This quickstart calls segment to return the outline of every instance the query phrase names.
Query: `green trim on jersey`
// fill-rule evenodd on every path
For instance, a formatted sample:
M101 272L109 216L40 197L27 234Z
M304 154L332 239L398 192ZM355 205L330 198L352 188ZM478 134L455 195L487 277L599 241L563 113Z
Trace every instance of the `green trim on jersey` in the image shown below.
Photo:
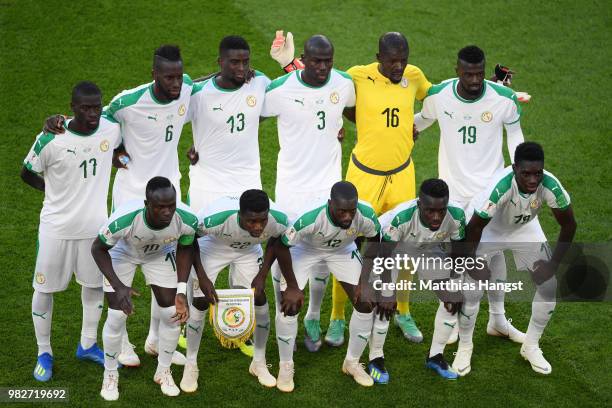
M190 226L194 231L194 234L196 230L197 232L199 222L197 216L190 212L180 208L176 208L176 212L180 217L183 223Z
M139 213L143 212L143 218L144 216L144 208L141 208L124 215L111 222L108 226L108 230L113 234L132 225L135 218ZM104 243L106 243L106 239L102 239Z
M431 96L436 94L440 92L446 87L450 84L454 82L452 81L446 81L439 84L433 85L429 88L427 92L427 96Z
M323 205L304 214L295 221L293 226L297 232L312 224L316 221L316 219L322 210L327 208L327 205Z
M101 120L103 118L107 120L112 123L118 124L119 122L116 120L110 115L105 112L103 112L101 116Z
M206 80L201 82L194 83L193 87L192 88L191 95L193 95L201 91L204 87L210 80L210 78Z
M352 79L351 75L344 71L343 71L333 68L333 72L334 71L345 78L346 78L352 81L353 77Z
M107 116L111 116L114 120L114 115L117 111L135 104L142 96L146 91L148 87L143 87L138 90L128 94L123 95L111 101L108 107L104 112Z
M318 86L316 86L310 85L303 81L301 77L301 72L302 74L303 70L297 70L293 72L297 73L296 74L296 77L301 84L309 88L314 89L318 89L322 88L329 83L329 82L331 78L331 70L326 80L322 85Z
M569 203L566 198L562 187L558 181L554 178L546 174L544 174L542 182L543 187L547 189L553 193L555 197L557 205L559 209L564 210L569 207Z
M514 172L510 172L509 174L505 176L500 180L498 182L495 186L489 197L489 200L494 203L497 204L500 198L507 192L511 189L512 184L512 180L514 176Z
M282 244L289 248L290 246L291 248L291 246L288 241L288 239L284 234L282 235L281 236L281 240Z
M61 126L70 133L76 136L83 137L88 137L93 135L97 132L99 128L99 123L98 125L95 129L89 133L83 133L70 129L68 126L69 122L67 125L64 121L64 124ZM69 120L72 121L73 119Z
M216 77L212 77L214 78L211 78L211 83L213 84L214 88L221 92L229 93L239 91L244 85L244 84L239 87L231 89L229 89L223 88L218 85L216 81Z
M375 229L377 233L380 233L381 228L375 212L373 208L370 206L362 203L358 203L357 209L364 217L370 219L375 225Z
M462 98L458 93L456 89L458 85L458 81L457 79L453 81L453 92L456 98L460 101L466 103L474 103L482 99L486 93L487 88L487 84L488 85L486 81L483 82L483 89L481 95L477 98L473 100L470 100Z
M254 70L255 74L255 77L263 76L266 77L266 76L263 72L256 70Z
M180 236L177 243L183 246L190 246L192 245L195 238L195 234L193 235L184 235Z
M183 76L183 83L187 84L189 86L193 86L193 82L190 76L189 75L184 73Z
M403 210L396 214L391 223L392 226L397 228L404 224L408 222L413 218L414 214L417 209L418 208L416 204L413 206Z
M238 210L225 210L227 211L222 211L212 215L204 218L204 228L212 228L222 224L232 215L238 213Z
M519 116L519 120L522 113L522 109L515 93L511 88L501 85L490 82L487 84L499 95L507 98L513 101L517 108L517 112Z
M282 212L272 209L270 209L269 212L273 217L276 221L276 222L285 226L286 228L289 224L287 215Z
M41 133L37 139L34 147L34 151L36 155L40 155L40 153L46 145L48 145L55 137L55 135L50 133Z
M271 91L283 85L289 78L292 74L293 73L288 73L276 79L275 79L270 83L266 89L266 93Z
M460 223L459 232L459 236L460 236L459 240L463 240L465 237L465 233L466 219L464 210L461 208L452 206L448 206L448 211L451 215L452 218Z
M148 88L149 90L150 95L152 99L156 104L163 105L167 105L173 102L175 100L170 100L166 102L159 101L156 97L154 93L154 83L151 83Z

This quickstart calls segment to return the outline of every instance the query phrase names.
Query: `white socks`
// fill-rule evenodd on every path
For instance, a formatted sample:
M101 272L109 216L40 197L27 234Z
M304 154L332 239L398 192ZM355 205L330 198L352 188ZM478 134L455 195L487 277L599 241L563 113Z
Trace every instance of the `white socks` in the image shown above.
M38 356L46 352L52 355L52 351L50 341L52 317L53 303L53 294L40 292L35 290L32 299L32 316L38 348Z
M305 319L308 320L320 320L320 314L322 302L330 275L325 264L318 264L312 268L309 277L309 300L307 312Z
M265 361L266 347L269 334L270 324L269 305L267 302L262 306L255 305L255 313L256 325L254 333L254 350L253 361Z
M187 344L186 359L191 364L197 365L197 356L205 324L205 317L208 310L200 310L190 304L190 315L186 326Z
M384 317L382 321L377 314L374 314L373 319L373 324L369 347L369 362L379 357L384 357L383 348L388 330L390 321L384 319Z
M440 302L435 318L434 325L434 330L432 340L432 342L429 353L429 357L432 357L438 354L443 354L445 346L451 335L454 328L457 323L457 316L448 312L444 306L444 302Z
M548 323L556 305L555 297L557 282L556 278L553 277L537 287L537 290L532 303L532 313L526 334L525 341L525 346L538 346L539 342L544 330Z
M458 318L459 330L459 345L465 345L467 346L472 344L473 333L480 305L480 300L483 295L483 291L478 289L474 290L463 291L464 301ZM464 284L473 284L477 288L479 284L466 273L464 277Z
M505 294L504 290L488 290L487 293L489 304L489 319L494 323L496 327L506 327L506 320L504 304ZM495 283L500 282L505 282L507 278L507 273L504 253L498 253L492 256L488 264L491 274L490 281Z
M289 362L293 361L293 354L294 346L298 329L298 315L292 316L286 316L277 310L275 319L276 331L280 360L282 362Z
M117 370L118 366L118 357L121 352L123 333L125 330L127 315L122 312L124 311L108 308L107 318L103 328L104 365L106 370Z
M351 318L349 325L349 331L350 335L347 350L346 359L351 360L359 360L369 340L372 331L373 323L373 312L365 313L361 313L354 309Z
M81 296L83 311L83 316L80 342L83 349L86 350L93 346L97 340L97 333L99 321L102 313L104 294L102 288L88 288L82 285Z
M152 344L157 345L159 338L160 312L160 307L157 302L154 294L151 289L151 304L149 332L148 331L147 340Z
M176 309L174 305L169 307L159 307L159 314L160 318L159 323L158 362L158 368L168 368L171 364L173 354L176 349L180 333L180 325L178 321L173 322L172 318L176 313Z

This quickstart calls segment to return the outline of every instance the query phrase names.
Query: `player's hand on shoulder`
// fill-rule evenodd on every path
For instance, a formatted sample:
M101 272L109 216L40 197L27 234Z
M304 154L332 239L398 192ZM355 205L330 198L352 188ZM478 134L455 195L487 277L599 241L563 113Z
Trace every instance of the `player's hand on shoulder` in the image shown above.
M420 133L417 128L415 124L413 124L413 141L416 142L418 140L419 134Z
M199 160L199 155L197 151L195 150L195 146L192 145L187 152L187 157L191 165L195 165Z
M554 262L542 260L539 260L534 263L533 267L532 278L536 285L540 285L547 281L555 275L557 269L557 265Z
M128 169L128 164L131 160L131 157L127 151L118 149L114 151L113 156L112 162L113 166L114 167L118 169Z
M338 133L337 138L340 143L342 143L345 137L345 129L343 128L341 128Z
M63 126L66 120L65 116L58 114L50 116L46 119L44 124L43 131L44 133L61 134L65 132Z

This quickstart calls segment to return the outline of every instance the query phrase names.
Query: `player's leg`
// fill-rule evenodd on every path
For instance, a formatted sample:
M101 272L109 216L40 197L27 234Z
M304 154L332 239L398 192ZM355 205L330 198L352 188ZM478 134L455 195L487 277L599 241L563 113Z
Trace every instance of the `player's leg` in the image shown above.
M434 321L434 331L428 357L426 360L426 367L433 369L439 375L447 379L456 379L459 375L451 369L450 366L444 358L444 349L457 323L457 316L450 313L445 307L443 302L440 302Z
M304 342L307 350L311 352L315 352L319 350L322 344L321 336L320 317L321 306L322 302L330 275L325 264L321 263L311 268L309 279L309 299L307 312L304 321L305 331Z
M196 391L198 387L199 370L197 362L197 358L205 325L206 317L209 306L209 304L199 286L199 281L192 267L191 273L191 277L193 292L193 299L190 305L190 315L186 325L186 362L182 378L180 383L180 387L184 392L191 393ZM232 259L227 257L228 251L221 251L219 247L213 245L211 240L203 239L199 239L200 257L206 274L213 284L215 283L220 271L228 265Z
M50 342L53 310L53 293L62 291L66 289L72 275L73 255L68 253L70 241L57 239L39 233L37 244L37 253L33 285L34 291L32 299L32 316L38 351L37 359L33 373L35 379L39 381L47 381L52 377L53 363L53 354Z
M119 362L118 358L122 348L122 339L126 324L127 316L121 309L120 303L116 296L112 287L105 277L103 280L103 288L108 304L108 308L106 320L104 324L102 333L104 353L104 372L103 381L100 394L105 400L117 400L119 396L118 384L119 376L118 372ZM136 265L129 262L123 262L119 259L115 258L113 261L113 269L123 284L131 287L136 268Z
M272 266L272 274L276 306L275 323L277 342L279 353L279 372L276 385L278 389L284 392L292 392L294 388L294 366L293 357L294 349L298 328L298 319L299 311L294 315L287 315L281 311L281 304L283 293L287 286L284 278L282 275L277 261ZM298 247L292 247L291 252L293 268L299 289L303 291L308 280L309 270L312 266L318 263L319 259L315 256L309 256L307 252Z
M505 293L503 290L488 290L487 292L489 303L489 319L486 330L489 335L509 338L511 340L517 343L524 343L525 334L513 326L510 319L506 318L504 305ZM491 272L491 282L505 282L507 278L507 272L505 258L503 253L499 253L491 258L488 265Z
M555 275L546 281L536 286L536 291L532 304L532 312L524 342L519 353L531 364L532 369L536 372L542 374L549 374L553 371L550 363L545 359L539 345L539 341L556 307L556 295L557 281ZM539 260L548 261L551 255L551 251L546 242L523 244L521 249L512 251L514 252L518 270L524 270L526 265L529 271L532 272L534 263Z
M97 344L97 332L104 302L104 293L102 289L102 284L103 276L91 255L91 249L94 239L85 239L81 240L76 240L71 243L76 251L75 262L76 280L81 286L81 296L83 312L83 316L80 342L77 348L76 356L80 359L93 361L101 365L104 365L104 354Z

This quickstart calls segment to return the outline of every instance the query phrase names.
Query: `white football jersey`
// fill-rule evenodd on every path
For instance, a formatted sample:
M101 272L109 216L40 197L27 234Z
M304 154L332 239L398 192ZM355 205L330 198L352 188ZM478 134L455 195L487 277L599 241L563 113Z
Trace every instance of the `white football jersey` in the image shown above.
M198 231L198 235L204 236L204 239L212 239L217 243L221 243L234 249L251 249L251 247L265 242L272 237L277 238L283 234L287 229L289 224L287 216L281 211L277 209L273 202L270 202L270 210L268 216L268 222L262 234L258 237L252 237L250 233L240 227L239 222L239 197L223 197L212 203L209 207L202 210L198 215L199 222Z
M345 229L335 225L331 219L329 208L327 203L307 212L298 218L282 237L282 241L285 245L290 246L302 245L307 248L328 251L332 251L344 248L354 244L355 239L359 236L364 236L368 238L373 237L380 233L380 225L373 208L367 202L359 200L357 210L355 216L349 228Z
M121 144L120 125L102 115L97 131L90 135L79 134L67 128L69 121L64 125L66 132L58 135L40 133L24 162L24 166L29 170L43 175L45 183L45 195L40 217L40 232L51 237L61 239L90 239L96 236L99 227L108 216L107 201L112 164L113 150Z
M341 146L337 138L338 133L342 126L342 114L345 107L353 107L355 103L355 91L351 77L346 73L333 69L326 84L318 88L305 84L301 78L302 70L297 70L274 80L267 89L262 116L278 116L278 133L280 148L278 157L276 187L301 192L329 189L336 182L341 180Z
M438 162L439 177L448 183L451 200L463 202L468 201L476 194L484 189L495 173L504 168L504 158L502 153L504 125L520 122L521 108L515 94L510 88L485 80L483 94L477 100L465 100L457 94L458 79L454 78L431 87L423 103L421 114L424 119L434 119L438 121L440 129L440 144Z
M145 215L146 211L143 200L134 200L124 204L114 211L108 220L101 228L98 236L100 240L108 246L112 246L111 255L118 258L124 258L135 263L145 263L149 260L161 255L173 256L176 250L177 243L184 245L192 245L198 225L197 217L189 207L181 203L177 203L177 207L170 225L160 230L152 228L147 224Z
M146 185L151 178L157 176L167 177L175 186L180 186L180 177L178 154L178 145L183 126L186 121L193 84L188 75L184 74L181 92L178 99L165 103L159 102L155 97L153 92L154 82L148 83L122 92L113 98L109 106L105 107L105 113L120 123L124 146L131 158L127 169L119 169L114 180L114 189L130 192L132 196L140 196L144 198ZM119 206L123 203L112 202L115 206Z
M566 209L570 204L570 196L555 176L545 170L542 182L534 194L524 194L520 192L511 165L496 174L488 187L479 194L475 196L471 204L475 211L475 216L491 220L487 227L497 232L496 236L502 236L519 232L524 225L534 220L545 202L550 208Z
M190 167L189 175L191 184L203 190L217 192L226 192L243 191L247 189L261 189L259 145L258 133L260 116L264 103L265 91L270 81L263 73L256 71L256 76L236 90L221 89L216 83L215 77L200 83L194 84L188 116L192 122L194 143L195 148L199 155L199 161Z
M435 231L433 231L423 224L420 218L417 199L402 203L381 217L381 219L385 219L387 223L382 225L383 241L392 242L403 242L408 241L420 247L424 247L430 245L451 240L458 241L465 239L465 231L466 221L463 209L458 205L452 202L448 202L448 208L445 216L439 228Z

